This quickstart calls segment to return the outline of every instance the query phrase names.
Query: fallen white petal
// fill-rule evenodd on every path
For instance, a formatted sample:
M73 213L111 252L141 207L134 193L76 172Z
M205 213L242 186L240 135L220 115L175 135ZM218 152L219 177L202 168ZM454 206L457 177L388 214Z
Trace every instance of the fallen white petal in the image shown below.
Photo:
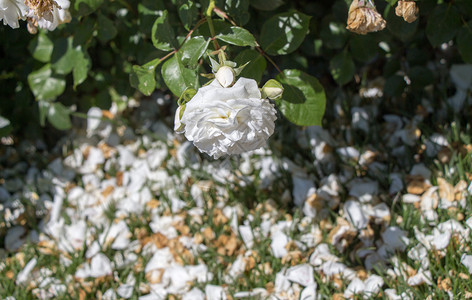
M368 223L368 219L366 216L364 211L361 206L359 202L351 200L348 200L344 205L344 215L347 220L356 228L358 229L362 229L366 227Z
M461 257L461 262L468 270L471 275L472 273L472 255L463 254Z
M317 283L315 282L305 287L302 291L300 295L300 300L316 300L317 298Z
M206 285L205 290L206 299L209 300L226 300L227 298L225 293L223 287L214 285L207 284L209 285Z
M303 264L301 265L297 265L288 269L286 272L286 275L287 279L291 281L299 284L305 287L311 285L315 283L314 278L314 271L312 266L307 264Z
M393 250L397 250L404 251L409 243L409 240L406 234L406 232L395 226L391 226L393 227L388 227L381 235L383 240L385 244L391 248Z
M353 297L355 294L359 294L363 292L365 288L365 285L363 281L362 280L358 278L354 278L350 283L344 292L344 297L347 298Z
M182 300L205 300L205 294L199 289L195 287L193 289L183 295Z
M364 290L364 299L367 295L368 299L370 297L376 297L384 283L383 279L379 276L374 274L368 277L364 282L365 287Z
M37 260L38 259L34 258L30 260L25 266L18 274L16 279L16 283L19 284L23 284L28 282L26 281L28 281L32 271L36 265L37 264Z

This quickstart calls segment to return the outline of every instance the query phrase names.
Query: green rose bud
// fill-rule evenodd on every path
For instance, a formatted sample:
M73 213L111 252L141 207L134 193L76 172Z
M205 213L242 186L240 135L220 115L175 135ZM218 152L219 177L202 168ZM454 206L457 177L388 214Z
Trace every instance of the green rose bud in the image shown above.
M262 88L262 98L268 98L272 100L277 100L281 98L284 90L282 84L277 81L273 79L270 79L270 80L266 82L264 86Z

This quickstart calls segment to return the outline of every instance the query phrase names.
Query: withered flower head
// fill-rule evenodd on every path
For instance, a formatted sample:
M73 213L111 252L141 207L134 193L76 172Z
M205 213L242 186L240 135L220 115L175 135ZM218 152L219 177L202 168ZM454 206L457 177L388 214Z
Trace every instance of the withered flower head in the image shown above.
M419 13L419 10L414 1L406 0L399 0L395 11L397 16L402 17L403 17L406 22L410 23L414 22L417 18Z
M386 21L382 17L377 11L374 4L372 0L353 0L349 9L349 13L347 23L347 29L353 32L360 34L366 34L370 32L374 32L379 31L384 29L386 25Z
M61 8L57 3L57 2L53 0L25 0L25 5L29 7L33 12L33 13L37 18L38 19L44 19L50 22L53 22L53 15L52 13L55 7L59 9Z

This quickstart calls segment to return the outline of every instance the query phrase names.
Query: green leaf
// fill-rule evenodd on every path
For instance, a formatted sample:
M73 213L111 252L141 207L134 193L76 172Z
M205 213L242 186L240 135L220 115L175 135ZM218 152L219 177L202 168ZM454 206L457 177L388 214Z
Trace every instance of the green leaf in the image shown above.
M321 29L320 36L324 43L327 48L336 49L340 49L344 47L349 36L348 31L344 28L347 26L343 23L328 21L323 24Z
M185 30L190 30L198 17L198 10L194 2L189 0L188 0L183 4L179 6L178 12L180 19L184 25Z
M341 52L335 56L330 60L330 72L334 79L339 85L343 85L351 81L354 75L355 71L355 65L349 53L345 52Z
M138 20L139 28L140 33L146 34L146 37L151 37L153 24L154 24L156 17L160 16L163 10L165 10L165 6L162 0L141 0L137 5L139 16Z
M349 45L353 58L359 61L367 63L374 59L378 54L378 48L379 50L378 43L372 35L363 35L353 34L350 40Z
M468 0L457 0L453 2L459 9L461 12L466 14L470 16L471 14L472 16L472 1Z
M241 25L245 25L249 21L250 17L249 10L249 0L221 0L216 2L216 6L221 8L222 7L225 12L229 14L236 22Z
M59 74L67 74L71 72L76 64L76 61L78 58L80 50L80 45L77 49L73 47L73 43L72 36L68 38L61 38L57 39L54 43L54 49L51 56L51 65L54 70Z
M136 88L144 94L148 96L152 94L156 87L155 70L157 66L160 62L160 59L156 59L142 66L134 65L130 74L130 85Z
M98 39L104 43L105 43L114 38L117 34L117 30L115 26L113 21L101 14L99 14L98 17Z
M44 32L45 31L39 31L39 32L35 37L29 44L28 48L33 57L37 60L41 62L46 63L50 61L54 46L52 42Z
M419 23L419 19L411 23L406 22L402 17L398 17L395 13L395 7L387 6L385 10L384 14L387 24L387 28L394 36L403 41L407 41L413 37L417 30Z
M182 63L186 66L188 66L192 68L196 66L199 60L205 52L209 45L210 39L206 39L202 36L198 36L186 41L179 51L181 54Z
M39 114L40 124L41 126L45 126L46 117L47 117L50 105L50 102L39 100L41 101L36 101L38 102Z
M284 2L283 0L250 0L250 4L255 8L259 10L266 11L271 11L276 9L285 3Z
M295 51L300 46L308 32L308 27L311 17L297 11L290 11L292 12L283 13L276 15L267 20L262 27L260 41L262 47L269 55L284 55Z
M66 130L71 128L70 113L69 108L68 110L65 106L58 102L56 102L49 106L48 114L47 117L49 122L56 128L60 130Z
M292 69L290 70L284 70L283 74L277 75L277 80L282 83L284 90L282 99L276 101L277 106L286 118L293 123L302 126L321 125L323 115L324 115L326 103L326 96L323 88L316 78L299 70Z
M222 20L214 19L213 22L215 33L220 33L229 29L231 26L229 23L224 20ZM211 33L208 24L208 22L205 22L205 23L200 26L199 26L198 30L197 35L201 35L207 37L211 37Z
M462 58L465 63L472 63L472 22L470 22L462 28L459 32L457 38L457 44L458 50Z
M54 74L50 64L47 64L40 69L33 72L28 75L28 81L30 88L37 100L50 100L55 98L64 92L66 83L65 79L62 76Z
M80 16L84 16L90 14L99 8L103 2L103 0L77 0L73 2L74 4L74 9L76 13Z
M161 73L165 83L172 93L178 97L180 97L184 91L188 88L198 88L196 83L198 79L196 72L186 68L182 65L181 58L179 52L178 52L165 62L162 67Z
M0 137L2 137L8 135L11 131L13 129L11 125L11 122L7 119L1 116L0 117Z
M385 96L389 97L400 96L403 92L406 86L406 83L403 77L404 76L397 75L393 75L388 78L387 79L384 86L384 92Z
M153 44L157 49L165 51L169 51L174 49L178 47L175 39L175 35L173 30L169 22L168 18L168 14L167 10L164 10L161 16L156 19L153 25L152 30L152 40Z
M83 21L75 27L74 38L73 42L74 46L82 45L82 46L89 42L89 41L92 37L95 29L95 22L94 18L83 18Z
M74 67L73 69L73 73L74 89L80 84L85 81L91 68L91 60L89 55L85 49L83 51L79 46L79 49L77 49L77 54Z
M434 77L432 72L428 68L419 66L414 66L409 70L408 75L411 81L411 87L414 89L422 90L427 86L433 83L434 81Z
M238 46L253 46L253 47L257 46L257 43L253 35L247 30L243 28L235 26L233 26L226 30L225 30L216 36L217 39L226 42L226 43Z
M436 7L428 18L426 29L426 34L429 40L433 47L439 46L441 44L452 40L461 26L461 18L459 13L456 8L452 5L442 3Z
M234 61L240 66L246 64L244 63L250 62L245 67L240 74L240 76L248 78L253 78L259 83L261 80L264 72L266 68L266 61L264 57L258 52L254 50L250 49L246 49L241 52L235 57Z

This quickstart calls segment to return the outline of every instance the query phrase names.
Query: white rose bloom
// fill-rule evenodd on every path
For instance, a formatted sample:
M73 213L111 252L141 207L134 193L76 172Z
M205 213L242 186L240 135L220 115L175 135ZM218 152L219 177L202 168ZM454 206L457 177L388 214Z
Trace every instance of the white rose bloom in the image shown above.
M210 85L200 88L197 93L187 104L184 112L180 121L177 112L175 122L176 128L185 133L186 138L190 141L201 151L216 158L226 154L239 154L265 146L267 140L274 132L276 113L273 105L266 99L261 99L261 95L255 79L240 78L231 88L223 88L218 81L214 80Z
M27 10L23 0L0 0L0 20L3 20L3 25L9 25L10 27L15 29L19 27L19 19L25 19Z

